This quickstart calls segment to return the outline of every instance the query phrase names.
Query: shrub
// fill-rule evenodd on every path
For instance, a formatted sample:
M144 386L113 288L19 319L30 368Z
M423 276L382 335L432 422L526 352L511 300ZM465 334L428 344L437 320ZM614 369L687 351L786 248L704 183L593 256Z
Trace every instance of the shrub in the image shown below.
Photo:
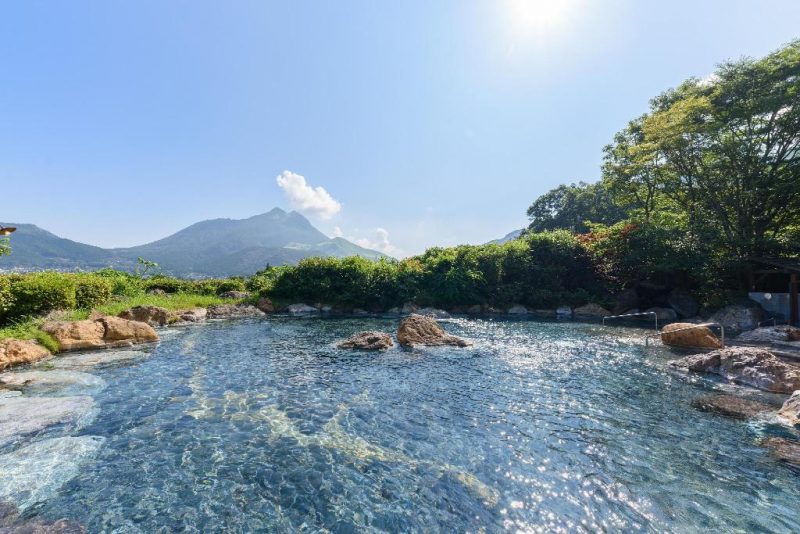
M145 291L149 291L157 289L161 290L169 294L183 292L192 286L192 282L169 277L162 275L157 275L153 277L142 281L142 286Z
M24 275L12 281L11 292L13 301L7 317L14 318L44 314L57 309L71 309L76 307L76 285L74 279L68 275L54 272L40 272Z
M111 294L119 296L131 297L142 293L143 289L142 280L134 275L126 272L118 271L108 268L94 272L93 274L106 280L111 284Z
M0 276L0 321L1 323L3 318L12 307L13 301L11 287L11 279L7 276Z
M204 295L216 295L230 291L244 291L246 288L245 281L240 278L231 278L229 279L206 279L193 282L184 290Z
M77 275L75 279L75 287L76 307L83 309L91 309L107 302L111 296L113 287L111 282L102 277L91 275Z

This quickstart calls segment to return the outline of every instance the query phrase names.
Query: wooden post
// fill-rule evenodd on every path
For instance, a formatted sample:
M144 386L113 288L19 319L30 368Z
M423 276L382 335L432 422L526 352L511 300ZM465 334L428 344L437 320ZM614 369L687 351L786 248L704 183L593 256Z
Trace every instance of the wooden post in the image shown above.
M790 277L790 324L797 325L800 323L800 313L798 299L798 278L796 272L791 272Z

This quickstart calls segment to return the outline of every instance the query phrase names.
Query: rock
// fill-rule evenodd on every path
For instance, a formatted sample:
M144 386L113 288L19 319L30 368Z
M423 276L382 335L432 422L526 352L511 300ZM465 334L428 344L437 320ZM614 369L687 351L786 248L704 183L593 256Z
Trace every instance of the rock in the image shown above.
M773 407L765 403L749 399L726 394L713 394L695 398L691 401L692 406L699 410L740 419L750 419L762 413L774 411Z
M168 295L166 291L160 288L152 288L154 289L149 289L146 294L162 296Z
M242 318L263 316L264 312L252 305L248 304L223 304L211 306L207 309L208 317L214 319L223 319Z
M287 311L292 315L305 315L314 314L318 313L318 309L312 306L302 303L295 303L297 304L292 304L287 307Z
M756 329L763 316L761 308L754 303L754 306L734 305L730 305L723 308L712 314L709 320L720 324L725 328L731 330L742 331Z
M526 315L528 314L528 310L525 306L521 305L514 305L509 308L508 307L507 313L510 315Z
M51 522L37 518L20 518L16 506L6 503L0 502L0 534L85 534L87 531L85 527L78 522L66 519L62 519Z
M416 313L416 312L419 308L416 304L409 302L406 303L402 305L401 312L403 314L409 314Z
M796 328L792 327L787 333L787 341L791 342L795 342L800 341L800 328Z
M146 306L137 306L122 312L117 316L124 319L146 323L153 327L162 327L176 321L177 318L175 314L164 308L156 306L144 305Z
M556 310L550 309L535 309L528 312L538 318L546 318L550 319L558 317L557 316Z
M690 356L671 362L670 366L687 369L691 371L716 374L735 382L775 393L791 393L800 388L800 366L783 361L772 353L761 348L751 347L729 347L702 354Z
M758 328L740 334L736 339L740 341L751 343L769 343L779 341L789 341L794 331L800 333L800 329L788 326L783 325L779 326L770 326Z
M655 313L659 324L664 324L673 322L677 320L677 314L674 309L669 308L655 307L651 307L653 308L646 309L645 312L650 312Z
M34 370L30 371L7 373L0 374L0 387L16 390L36 393L57 391L61 394L71 394L102 390L105 386L105 381L99 377L87 373L71 371L39 371Z
M669 346L691 348L712 348L717 349L722 348L722 341L713 333L709 327L690 323L672 323L663 327L661 331L661 337L662 343Z
M398 343L405 346L422 345L432 346L451 345L461 347L469 346L468 342L464 340L446 333L433 318L416 314L413 314L401 320L397 334Z
M639 304L639 299L638 294L635 288L628 288L616 296L616 303L613 310L613 314L620 314L626 311L634 308L638 308Z
M420 308L416 313L420 315L431 317L439 319L444 319L451 318L451 315L447 312L443 310L430 307Z
M556 309L556 317L560 319L568 319L572 318L573 313L572 309L568 306L561 306Z
M603 307L593 303L589 303L583 306L577 307L572 311L575 318L590 319L602 319L603 317L610 316L611 312Z
M34 362L50 356L50 352L36 341L30 340L5 339L0 341L0 370L16 365Z
M93 399L88 396L54 397L20 397L12 397L0 398L0 447L19 438L29 434L35 433L55 424L65 424L76 426L83 422L91 412L94 404Z
M395 306L390 308L385 312L388 314L395 315L399 315L401 312L400 308Z
M105 441L103 437L91 436L63 437L40 441L0 456L0 470L3 474L3 482L0 486L0 499L14 502L20 510L24 510L38 503L44 502L50 498L67 482L79 474L81 465L94 457Z
M376 350L385 350L394 345L391 337L388 333L370 331L366 331L355 334L346 340L338 344L338 348L347 349Z
M275 307L271 299L264 297L260 297L257 303L256 307L260 310L265 313L275 313Z
M66 322L49 322L42 325L42 330L50 334L57 342L61 351L119 347L158 341L159 337L153 328L146 323L108 316L101 316L94 319Z
M783 405L778 414L779 416L791 425L800 425L800 390L796 390L791 396Z
M677 288L672 290L668 296L667 301L671 308L680 316L684 318L696 316L699 310L699 305L689 292L683 289Z
M771 437L762 441L761 445L769 448L773 457L796 468L800 468L800 442L780 437Z
M250 298L250 293L243 291L228 291L217 295L221 298L226 299L236 299L241 300Z
M144 358L149 355L147 352L134 350L127 350L111 349L113 350L97 351L57 357L47 361L48 368L58 369L82 369L88 367L119 365Z
M474 305L470 306L466 309L466 313L472 315L479 315L483 313L483 307L480 305Z
M206 320L208 316L208 310L205 308L199 307L201 308L194 308L187 310L182 310L178 312L177 311L180 321L184 322L193 323L202 322Z

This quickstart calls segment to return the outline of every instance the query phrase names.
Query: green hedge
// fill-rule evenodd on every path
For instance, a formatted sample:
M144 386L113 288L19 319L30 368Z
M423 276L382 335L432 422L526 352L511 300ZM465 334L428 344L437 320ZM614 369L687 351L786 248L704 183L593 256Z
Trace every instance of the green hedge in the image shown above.
M73 309L77 307L76 294L76 285L73 277L53 272L41 272L18 276L11 276L11 304L5 316L13 318L45 314L56 309Z
M75 292L76 306L81 309L91 309L107 302L111 298L113 287L111 282L101 277L89 275L79 275L74 278L76 287Z

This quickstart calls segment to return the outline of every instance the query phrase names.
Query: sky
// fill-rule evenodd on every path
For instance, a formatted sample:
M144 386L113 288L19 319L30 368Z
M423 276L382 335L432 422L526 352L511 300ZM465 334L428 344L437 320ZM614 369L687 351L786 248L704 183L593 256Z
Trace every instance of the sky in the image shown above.
M800 36L800 1L676 0L660 2L641 0L428 0L307 2L138 0L134 2L9 0L0 3L0 220L33 223L66 238L106 247L131 246L156 240L202 219L245 218L279 207L298 210L329 236L341 236L399 257L422 252L426 247L484 243L526 225L526 208L540 195L561 183L598 180L603 147L630 120L646 111L650 98L690 77L705 77L723 60L761 56Z

